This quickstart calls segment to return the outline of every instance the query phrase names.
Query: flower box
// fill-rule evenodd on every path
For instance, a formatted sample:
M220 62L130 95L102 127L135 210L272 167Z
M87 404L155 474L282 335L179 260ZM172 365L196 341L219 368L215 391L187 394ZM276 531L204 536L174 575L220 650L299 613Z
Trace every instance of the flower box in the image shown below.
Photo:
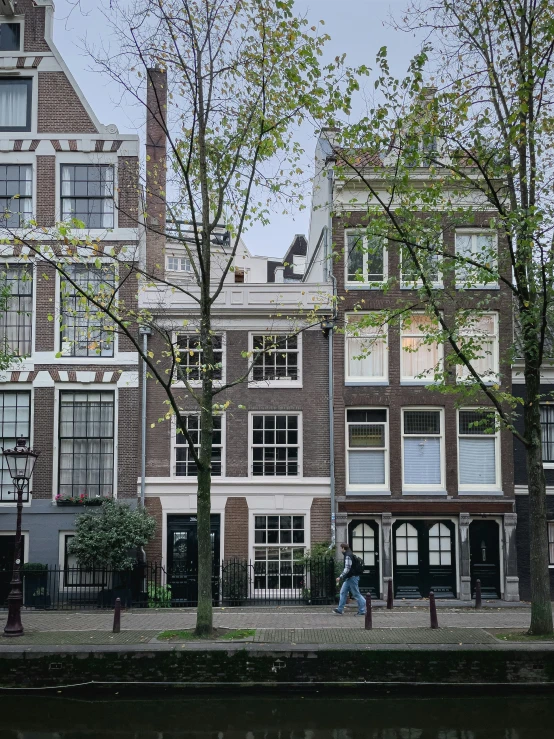
M80 499L77 499L73 500L58 500L56 501L56 505L61 507L68 506L81 506L81 508L84 504L83 501L79 500Z

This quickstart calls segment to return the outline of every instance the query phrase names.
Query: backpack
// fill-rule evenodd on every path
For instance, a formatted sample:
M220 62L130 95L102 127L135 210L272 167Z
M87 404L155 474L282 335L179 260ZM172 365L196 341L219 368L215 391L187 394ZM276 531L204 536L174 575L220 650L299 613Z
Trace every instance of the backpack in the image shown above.
M351 568L348 574L350 578L356 576L361 576L363 572L364 563L361 559L352 553L350 554L352 562Z

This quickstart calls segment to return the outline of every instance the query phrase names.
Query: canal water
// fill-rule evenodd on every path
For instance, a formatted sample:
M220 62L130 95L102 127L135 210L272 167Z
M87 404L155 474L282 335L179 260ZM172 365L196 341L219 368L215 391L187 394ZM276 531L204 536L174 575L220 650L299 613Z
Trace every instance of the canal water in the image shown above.
M0 739L191 739L552 739L554 735L554 701L551 697L522 695L486 698L406 698L388 697L372 699L306 695L251 696L235 694L223 699L199 693L192 697L178 698L137 699L121 698L114 692L113 698L91 700L69 699L55 695L41 695L0 697Z

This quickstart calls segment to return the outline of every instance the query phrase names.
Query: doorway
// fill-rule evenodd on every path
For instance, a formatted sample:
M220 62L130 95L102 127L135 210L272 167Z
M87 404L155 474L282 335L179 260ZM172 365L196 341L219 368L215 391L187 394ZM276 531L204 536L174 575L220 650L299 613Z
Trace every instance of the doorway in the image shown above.
M363 561L364 565L363 572L360 577L359 586L362 593L370 592L372 598L380 598L379 547L379 526L376 521L368 520L360 521L351 521L348 528L349 536L349 542L353 553Z
M197 517L193 515L187 516L168 516L167 523L167 551L168 583L171 587L171 595L172 605L179 606L196 606L198 601L198 556ZM213 567L212 584L213 598L217 602L219 595L220 537L220 516L214 513L211 517L211 538Z
M396 521L393 527L393 544L394 566L393 578L395 597L412 599L427 597L432 590L437 598L456 598L456 562L455 529L454 523L450 521L416 520Z
M472 597L474 598L477 578L481 581L481 591L483 599L497 599L501 598L500 583L500 552L499 525L497 521L483 520L475 520L470 523L469 529L470 551L470 568Z
M2 535L0 538L0 605L5 606L10 589L14 557L15 535Z

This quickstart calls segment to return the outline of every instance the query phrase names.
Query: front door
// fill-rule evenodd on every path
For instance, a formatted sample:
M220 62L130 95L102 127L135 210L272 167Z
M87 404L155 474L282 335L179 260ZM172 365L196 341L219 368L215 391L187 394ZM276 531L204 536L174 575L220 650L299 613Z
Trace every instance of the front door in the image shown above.
M437 598L456 598L456 576L455 525L449 521L409 520L411 521L396 521L393 528L393 544L394 566L393 577L395 598L416 598L427 597L432 590Z
M167 531L167 547L168 581L171 587L172 606L196 606L198 599L198 557L197 516L168 516ZM220 515L211 515L211 534L213 569L213 589L214 601L218 598L219 583L220 535Z
M372 597L376 598L380 597L379 556L379 524L375 521L368 520L364 521L352 521L349 525L349 542L353 553L361 559L364 564L363 573L360 577L359 586L362 593L370 592Z
M12 574L14 555L15 535L8 535L6 536L0 536L0 605L5 605L10 591L10 585Z
M470 545L470 568L472 596L475 597L475 590L477 578L481 581L481 590L483 599L500 599L500 558L499 535L499 526L497 522L484 520L475 520L470 523L469 529Z

